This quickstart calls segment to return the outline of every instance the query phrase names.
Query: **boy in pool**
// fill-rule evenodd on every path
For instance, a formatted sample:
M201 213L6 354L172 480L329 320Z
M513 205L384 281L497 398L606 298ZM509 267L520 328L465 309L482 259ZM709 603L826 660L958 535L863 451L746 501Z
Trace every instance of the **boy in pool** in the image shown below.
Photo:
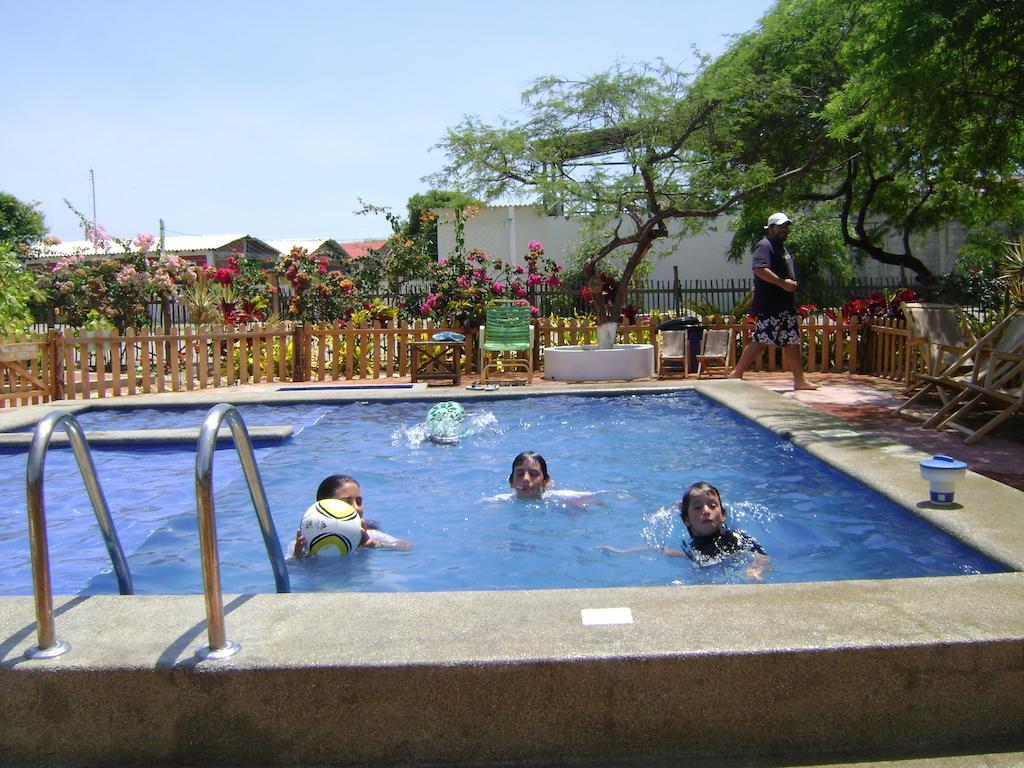
M362 523L362 534L361 547L401 550L408 550L413 547L410 542L399 539L376 529L376 524L364 519L363 498L359 483L352 477L345 475L332 475L322 481L317 492L317 500L330 499L339 499L353 507L359 515ZM301 558L312 556L308 547L308 541L303 537L300 528L297 532L292 557Z
M767 553L751 535L743 531L734 531L725 527L726 512L718 489L705 482L698 482L687 488L679 505L681 519L686 526L692 541L680 551L666 545L661 549L664 554L674 557L688 557L700 566L712 565L721 562L725 557L740 552L752 552L754 560L747 570L748 576L760 581L769 562ZM645 547L626 549L602 546L602 550L619 553L643 551Z
M731 530L725 527L726 512L717 488L705 482L697 482L687 489L680 504L680 516L691 536L691 544L684 550L675 550L666 546L663 551L670 556L689 557L702 566L720 561L722 557L742 551L748 551L765 558L767 554L754 538L745 532Z

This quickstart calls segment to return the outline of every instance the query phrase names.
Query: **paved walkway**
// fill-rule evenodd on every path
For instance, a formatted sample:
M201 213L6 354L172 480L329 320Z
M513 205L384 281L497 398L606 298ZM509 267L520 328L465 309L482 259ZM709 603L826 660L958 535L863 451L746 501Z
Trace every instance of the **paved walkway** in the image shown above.
M870 429L927 453L949 455L966 462L972 470L1024 491L1024 418L1010 419L992 433L981 438L976 444L966 445L962 434L955 430L924 429L919 422L902 417L892 418L889 413L906 399L900 395L901 385L874 377L843 374L816 375L811 377L822 386L819 390L793 392L788 374L748 374L747 379L787 397L832 414L860 427Z

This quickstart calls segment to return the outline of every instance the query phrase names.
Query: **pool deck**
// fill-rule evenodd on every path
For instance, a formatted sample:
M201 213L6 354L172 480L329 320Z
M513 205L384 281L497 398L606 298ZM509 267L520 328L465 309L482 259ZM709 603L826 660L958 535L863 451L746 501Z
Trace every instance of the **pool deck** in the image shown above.
M536 384L484 392L449 387L381 391L382 398L467 399L570 392L647 391L693 387L770 428L1014 569L1009 573L955 577L787 584L487 592L225 596L227 633L243 650L226 661L198 661L193 653L206 642L203 597L62 597L55 599L57 636L71 643L72 651L48 662L22 658L35 636L33 598L0 598L0 765L464 765L697 766L920 765L933 768L1024 766L1024 494L1018 488L1024 465L1024 444L996 435L967 448L958 433L938 434L885 415L898 389L864 377L822 377L818 392L788 392L785 376L763 375L747 381L644 381L621 385ZM921 458L942 451L991 476L969 471L951 508L932 507L916 467ZM202 403L257 401L268 396L266 386L190 395ZM366 399L366 389L275 393L275 399ZM318 739L309 724L320 711L341 727ZM36 406L0 415L0 429L47 408ZM181 394L130 398L134 404L184 404ZM353 729L372 738L341 739L349 712ZM722 460L743 461L740 448Z

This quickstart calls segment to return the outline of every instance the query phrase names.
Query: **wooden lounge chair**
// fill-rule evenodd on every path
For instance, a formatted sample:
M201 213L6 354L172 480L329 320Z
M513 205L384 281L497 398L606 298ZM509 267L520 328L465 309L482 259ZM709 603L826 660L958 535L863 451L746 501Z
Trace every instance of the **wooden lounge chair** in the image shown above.
M495 301L488 304L485 309L485 324L479 328L480 352L479 365L481 377L481 383L486 384L488 372L494 370L510 371L515 369L524 370L527 375L527 383L532 382L533 362L534 330L529 304L520 305L512 301ZM525 359L519 356L525 351Z
M730 372L734 364L735 341L732 331L725 329L709 329L704 332L702 342L701 352L697 356L697 378L713 373L725 376Z
M936 427L961 405L967 393L967 382L989 381L1007 366L993 357L993 353L1015 353L1024 341L1024 317L1018 312L1006 317L980 339L956 357L942 363L943 369L936 373L919 372L914 375L919 390L890 414L894 416L904 412L930 394L937 393L942 403L939 410L932 414L918 417L923 419L925 427Z
M687 340L688 330L667 330L658 332L659 340L658 378L663 379L687 377L689 372Z
M966 444L971 444L1019 411L1024 403L1024 313L1018 312L1006 318L997 328L1002 330L994 345L981 350L970 377L955 384L959 389L936 414L924 424L938 428L951 427L966 434ZM967 415L984 407L995 408L995 413L976 429L965 422Z
M910 337L908 345L908 364L912 365L917 356L921 356L923 373L931 377L964 373L969 369L969 360L961 362L964 354L975 341L963 321L958 307L951 305L920 303L904 303L903 308ZM920 372L912 369L905 394L917 393L927 385Z

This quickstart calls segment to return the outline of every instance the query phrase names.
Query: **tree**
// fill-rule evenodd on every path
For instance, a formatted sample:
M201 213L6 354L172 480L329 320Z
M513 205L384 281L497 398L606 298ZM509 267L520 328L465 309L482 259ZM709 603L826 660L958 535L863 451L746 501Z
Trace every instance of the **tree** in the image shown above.
M427 253L435 262L438 258L437 217L431 210L440 208L461 211L471 206L483 206L482 200L460 192L432 189L424 193L413 194L407 202L408 219L405 223L405 233L410 239L421 242L427 249Z
M663 63L630 68L621 65L577 83L553 77L540 80L523 96L527 117L492 127L470 117L448 132L440 144L447 156L447 164L434 180L492 200L504 196L533 198L551 210L588 219L588 231L600 233L599 246L585 257L580 269L594 298L594 308L599 322L618 321L627 292L618 289L608 301L602 291L601 263L612 254L626 253L619 284L625 288L657 239L669 236L668 221L676 219L692 230L730 209L749 194L807 172L815 164L824 129L793 137L780 164L753 158L741 139L744 127L763 120L768 106L786 94L791 101L799 103L803 95L770 78L692 78Z
M769 188L750 205L795 211L838 202L840 229L845 244L882 263L903 266L926 278L930 270L913 252L913 237L956 219L972 225L1023 218L1024 194L1020 181L1024 155L1024 23L1017 7L999 0L780 0L761 21L761 29L738 39L718 64L747 70L748 76L771 74L788 77L795 89L813 94L818 108L785 115L783 104L778 118L786 130L817 130L823 121L828 125L828 162L786 187ZM750 133L749 146L771 149ZM785 133L775 137L785 143Z
M43 215L36 210L38 203L26 204L8 193L0 192L0 243L9 243L13 245L27 244L41 239L47 230Z
M0 294L0 335L23 332L32 322L32 314L29 308L30 302L41 299L43 293L36 288L34 277L15 254L13 244L9 242L0 242L0 285L4 286Z

